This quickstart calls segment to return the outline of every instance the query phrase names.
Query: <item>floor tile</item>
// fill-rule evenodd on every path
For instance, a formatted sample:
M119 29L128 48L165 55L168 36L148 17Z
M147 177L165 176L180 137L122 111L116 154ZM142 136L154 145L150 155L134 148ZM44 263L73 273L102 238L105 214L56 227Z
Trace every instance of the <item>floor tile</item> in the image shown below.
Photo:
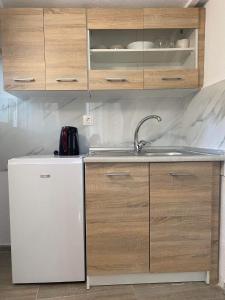
M84 293L86 290L86 285L83 283L61 283L57 284L42 284L40 285L37 297L38 299L47 298L62 297L74 295Z
M205 283L186 283L184 284L151 284L137 285L133 286L135 293L138 300L179 300L177 299L186 300L225 300L225 296L222 290L218 287L207 286Z
M38 287L20 286L14 286L16 285L4 288L1 288L0 291L0 300L35 300L37 295L38 289Z
M105 288L106 287L96 288L91 288L90 290L83 294L70 296L68 297L55 298L51 298L51 300L136 300L136 298L134 294L134 292L131 286L117 286L113 287L109 287Z

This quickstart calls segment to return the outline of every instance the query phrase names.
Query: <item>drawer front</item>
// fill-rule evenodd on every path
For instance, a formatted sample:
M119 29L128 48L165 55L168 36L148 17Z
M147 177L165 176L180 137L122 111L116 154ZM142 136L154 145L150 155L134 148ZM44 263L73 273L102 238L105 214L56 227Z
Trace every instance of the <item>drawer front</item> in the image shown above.
M149 272L149 172L149 164L130 163L117 163L113 164L107 163L91 163L86 165L86 210L87 232L87 271L88 275L95 275Z
M199 9L197 8L145 8L144 11L144 28L150 28L148 29L155 28L198 28L199 26Z
M144 89L156 89L177 88L198 88L198 71L197 69L195 70L144 70Z
M131 9L119 8L121 9L115 8L106 9L104 8L92 8L87 10L87 15L88 29L143 29L143 10L141 9Z
M209 271L211 268L211 223L213 199L214 179L219 177L219 167L217 163L200 162L192 163L151 163L150 166L150 272L190 272Z
M92 90L103 90L124 89L143 89L143 71L139 70L127 70L123 71L119 70L90 70L89 73L89 88Z

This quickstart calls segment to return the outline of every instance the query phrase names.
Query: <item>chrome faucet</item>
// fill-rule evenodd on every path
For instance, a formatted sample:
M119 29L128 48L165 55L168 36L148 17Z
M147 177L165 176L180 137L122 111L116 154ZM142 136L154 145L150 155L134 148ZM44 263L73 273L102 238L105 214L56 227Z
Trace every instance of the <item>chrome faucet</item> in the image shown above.
M140 121L137 126L135 130L134 137L134 150L138 153L142 150L143 146L145 146L147 144L151 144L151 142L143 141L145 140L138 141L138 136L139 130L143 123L148 120L151 119L155 119L159 122L163 120L162 119L160 116L156 115L151 115L147 116Z

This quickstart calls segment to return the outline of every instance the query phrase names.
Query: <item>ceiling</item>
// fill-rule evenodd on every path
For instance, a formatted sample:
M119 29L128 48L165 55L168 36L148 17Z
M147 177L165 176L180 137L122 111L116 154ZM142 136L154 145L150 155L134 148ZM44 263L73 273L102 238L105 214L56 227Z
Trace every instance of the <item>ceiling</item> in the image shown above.
M200 5L204 5L208 0L135 0L122 0L124 1L118 0L0 0L0 6L7 7L186 7Z

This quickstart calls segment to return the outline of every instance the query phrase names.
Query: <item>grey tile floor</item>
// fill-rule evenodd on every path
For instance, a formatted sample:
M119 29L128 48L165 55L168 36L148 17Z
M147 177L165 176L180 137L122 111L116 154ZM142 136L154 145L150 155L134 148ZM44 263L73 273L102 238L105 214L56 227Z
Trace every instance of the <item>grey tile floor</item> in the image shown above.
M225 300L225 296L222 290L215 286L208 286L203 283L170 284L153 284L133 285L94 287L87 291L84 283L49 284L11 285L11 262L9 249L0 249L0 300L50 300Z

